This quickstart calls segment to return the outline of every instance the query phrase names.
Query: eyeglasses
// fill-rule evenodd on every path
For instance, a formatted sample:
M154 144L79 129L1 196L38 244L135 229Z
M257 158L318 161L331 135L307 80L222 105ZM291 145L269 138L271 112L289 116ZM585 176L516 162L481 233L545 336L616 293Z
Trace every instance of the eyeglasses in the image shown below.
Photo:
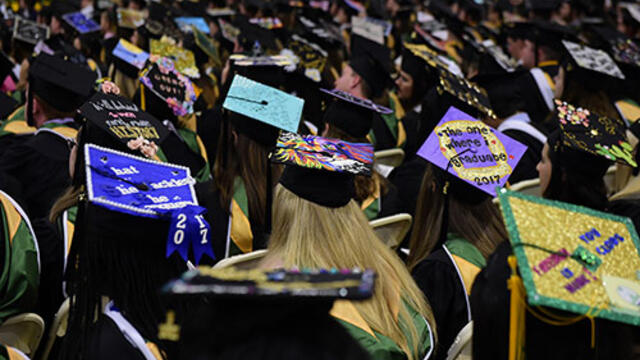
M76 140L71 138L67 138L66 141L67 146L70 151L74 148L73 147L77 146L77 144Z

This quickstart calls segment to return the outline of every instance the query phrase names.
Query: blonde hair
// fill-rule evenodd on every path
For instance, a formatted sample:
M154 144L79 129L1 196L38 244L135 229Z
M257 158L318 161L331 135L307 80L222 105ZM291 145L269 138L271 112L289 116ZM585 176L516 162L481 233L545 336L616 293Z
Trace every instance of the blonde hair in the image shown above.
M374 269L377 274L374 296L368 301L354 303L360 314L372 329L392 339L406 354L408 359L415 359L419 353L418 331L406 307L402 305L402 300L427 319L435 338L435 320L426 299L399 258L378 238L369 225L363 213L353 200L342 208L327 208L302 199L280 185L277 185L274 200L274 212L272 232L269 243L269 251L264 263L281 261L285 267L333 268L350 268L357 267ZM397 319L387 299L398 299L399 310ZM409 338L403 333L403 328L409 330Z

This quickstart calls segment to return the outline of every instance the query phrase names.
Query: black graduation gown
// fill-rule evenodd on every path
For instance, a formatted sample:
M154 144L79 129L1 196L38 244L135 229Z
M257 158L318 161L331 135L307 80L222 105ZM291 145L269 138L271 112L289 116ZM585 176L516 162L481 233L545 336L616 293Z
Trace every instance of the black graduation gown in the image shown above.
M90 360L111 360L115 359L124 360L145 360L145 357L129 343L114 321L107 316L101 315L95 325L91 330L90 354L92 354Z
M404 209L413 216L415 215L417 200L419 196L422 179L426 170L426 161L419 157L415 157L415 158L394 169L389 176L390 182L397 188L400 201L404 204Z
M25 210L32 219L47 217L52 205L70 184L69 167L68 161L70 152L65 140L60 136L50 132L42 131L25 141L12 146L0 159L0 172L16 180L20 185L20 189L7 189L12 197L23 199L25 206Z
M518 88L520 89L525 106L524 110L530 117L533 124L541 124L545 122L550 111L544 100L544 99L532 74L531 73L527 73L516 79Z
M381 205L383 206L379 209L378 218L390 216L401 213L405 213L407 211L403 201L401 200L397 187L391 183L387 183L387 190L386 194L382 195Z
M532 136L522 131L516 130L506 130L502 132L508 136L527 146L527 149L520 161L509 178L509 183L512 184L525 180L534 179L539 177L536 167L541 159L541 154L544 144L542 143Z
M392 149L397 147L397 139L393 135L387 124L380 114L375 113L373 117L372 126L372 131L375 137L375 142L374 146L376 151L388 149Z
M438 343L433 359L446 359L448 350L462 328L469 322L467 304L465 300L467 296L459 277L456 269L443 249L439 247L423 261L416 266L412 272L412 276L429 301L437 325Z

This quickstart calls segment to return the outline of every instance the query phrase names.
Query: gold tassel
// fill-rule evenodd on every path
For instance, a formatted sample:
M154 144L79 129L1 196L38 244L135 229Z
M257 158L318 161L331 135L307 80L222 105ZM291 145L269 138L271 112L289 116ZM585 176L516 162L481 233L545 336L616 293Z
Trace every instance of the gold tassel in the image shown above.
M141 82L140 87L140 93L141 109L144 111L146 111L145 97L144 86Z
M508 262L512 272L511 276L507 281L507 286L511 293L510 300L510 314L509 337L509 360L520 360L524 358L523 351L525 340L525 318L524 289L522 281L517 272L517 262L515 256L512 255L508 257Z

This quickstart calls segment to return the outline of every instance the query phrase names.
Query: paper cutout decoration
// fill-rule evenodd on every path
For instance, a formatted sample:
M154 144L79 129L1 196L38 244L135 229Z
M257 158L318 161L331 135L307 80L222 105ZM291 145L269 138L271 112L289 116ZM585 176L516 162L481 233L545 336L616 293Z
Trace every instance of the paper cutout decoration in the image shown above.
M237 40L241 32L238 28L233 26L231 23L226 21L222 19L218 19L218 21L222 36L227 40L233 43L235 43Z
M318 17L317 22L303 16L296 17L304 27L309 32L320 39L331 43L335 43L344 44L344 38L342 37L341 30L333 24L325 21Z
M625 76L610 56L604 51L575 43L563 39L562 42L569 53L578 66L585 69L594 71L624 80Z
M91 32L100 30L100 25L90 18L88 18L81 12L76 12L63 15L63 19L70 25L80 33L85 34Z
M144 67L150 55L146 52L129 42L123 39L120 39L117 45L114 49L112 53L113 55L140 70Z
M175 116L184 116L193 113L193 105L196 100L195 90L192 82L185 76L176 69L172 60L166 57L155 59L151 66L146 69L141 73L140 80L144 87L166 102L173 111Z
M168 128L151 115L143 111L135 104L126 98L109 94L98 92L84 104L80 108L80 113L92 123L96 125L119 140L125 145L131 140L141 137L160 145L169 134Z
M268 17L264 18L253 18L249 19L249 23L257 25L265 29L270 30L279 29L283 27L283 24L279 18L275 17Z
M209 38L206 34L200 31L194 26L192 29L196 45L208 56L213 60L214 66L219 67L222 65L218 50L218 48L214 42L213 39Z
M489 39L480 42L475 39L472 35L466 33L462 35L462 36L465 41L470 44L481 54L486 54L490 56L502 69L508 72L514 72L518 66L517 61L505 53L501 47L496 44L493 40Z
M195 58L193 52L173 44L163 39L159 40L153 39L150 40L150 50L151 54L172 59L176 69L181 73L191 78L198 79L200 75L198 68L196 65Z
M187 272L179 279L170 282L163 288L163 292L178 295L197 295L220 296L238 298L291 299L304 298L326 301L336 299L363 300L372 297L376 275L372 270L349 269L291 270L280 269L274 270L241 270L233 267L223 268L215 268L201 267L196 270Z
M351 20L351 27L352 33L363 37L367 39L382 45L386 44L385 43L385 27L379 23L367 20L367 18L354 16Z
M290 132L282 132L275 148L271 155L272 162L288 164L314 169L358 175L370 176L373 165L374 154L372 145L364 143L351 143L340 140L311 135L301 135Z
M462 76L462 73L458 66L455 63L447 61L448 59L444 58L434 51L427 46L422 44L417 44L405 43L404 46L416 56L422 59L431 67L438 70L447 71L451 72L455 75Z
M637 168L637 165L633 153L633 148L629 143L626 136L626 126L621 120L605 117L592 112L586 109L573 107L574 106L556 99L555 101L558 119L562 133L562 137L563 145L614 161Z
M233 54L228 58L233 61L234 65L241 66L283 66L292 65L293 63L290 58L281 55L259 56L249 56L241 54Z
M141 26L145 25L145 17L143 12L131 9L118 8L117 12L118 22L119 26L125 28L132 29L136 29Z
M200 17L176 17L174 20L182 32L188 33L191 32L192 26L194 26L200 31L208 35L210 34L210 30L208 25L204 18Z
M304 104L304 100L277 89L271 87L252 80L239 75L235 75L223 104L223 108L240 114L283 130L291 132L297 132Z
M526 151L526 146L514 140L465 113L451 106L419 150L417 154L442 169L492 196L496 195L496 187L501 187L505 185L509 177Z
M366 108L381 114L387 115L393 113L392 109L379 105L368 99L360 98L348 93L337 89L329 90L321 88L320 91L335 97L343 100Z
M49 38L50 31L47 26L40 25L37 23L20 17L16 17L13 32L13 38L23 41L30 44L36 45L40 41L44 41Z
M167 242L167 258L176 250L187 261L189 248L193 248L196 264L205 253L215 259L210 242L210 227L202 215L207 210L199 206L194 187L195 181L191 176L189 168L171 164L158 162L90 144L85 144L85 168L87 179L87 192L89 202L110 210L137 216L166 219L171 221Z
M640 240L630 219L570 204L548 200L502 189L499 195L503 215L527 294L527 302L533 306L540 305L581 314L589 314L593 316L640 326L640 309L638 305L638 279L636 273L640 266ZM621 306L620 301L612 292L620 295L630 306ZM613 277L620 279L614 284L610 284Z

